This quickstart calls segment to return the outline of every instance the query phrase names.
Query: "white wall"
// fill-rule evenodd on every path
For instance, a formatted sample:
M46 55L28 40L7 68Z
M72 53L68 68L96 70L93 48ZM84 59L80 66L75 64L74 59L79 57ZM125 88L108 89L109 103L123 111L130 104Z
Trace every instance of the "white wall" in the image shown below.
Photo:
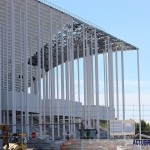
M29 107L29 112L39 113L39 108L38 97L37 95L29 94L28 93ZM21 107L23 106L23 110L24 112L26 108L26 104L24 98L24 93L20 94L22 93L16 91L15 94L15 103L16 109L17 111L21 111ZM2 100L3 98L2 103L2 110L6 110L7 103L6 98L6 91L2 91ZM14 109L12 107L12 99L11 97L12 93L10 90L8 93L8 98L9 104L8 102L9 106L9 110L10 110ZM22 101L20 100L22 99ZM21 97L22 95L22 98Z

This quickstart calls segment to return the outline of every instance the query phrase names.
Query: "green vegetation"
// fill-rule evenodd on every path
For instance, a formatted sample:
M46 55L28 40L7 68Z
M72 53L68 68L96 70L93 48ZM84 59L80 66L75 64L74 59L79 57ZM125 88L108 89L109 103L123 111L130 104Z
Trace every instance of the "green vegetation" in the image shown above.
M150 135L150 123L146 123L146 121L142 120L141 121L141 133L146 135ZM135 123L135 133L139 133L139 123Z

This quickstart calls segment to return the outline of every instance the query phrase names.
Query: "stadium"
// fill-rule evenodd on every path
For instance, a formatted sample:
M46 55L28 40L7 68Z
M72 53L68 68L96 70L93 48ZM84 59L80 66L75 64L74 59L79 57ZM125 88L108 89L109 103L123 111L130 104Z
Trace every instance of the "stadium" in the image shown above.
M123 55L124 51L136 50L138 55L138 48L106 32L100 28L68 13L51 6L48 3L36 0L0 0L0 63L1 61L0 72L0 124L4 124L6 123L11 126L11 130L15 133L16 131L25 132L29 135L32 131L34 125L39 128L39 137L42 137L48 125L53 125L50 129L51 136L54 140L57 131L58 137L68 131L73 133L74 137L76 137L76 124L83 122L86 129L87 128L96 128L98 132L97 137L100 138L100 121L109 122L109 120L119 119L119 98L114 99L114 90L118 88L118 61L117 54L121 54L121 60L122 88L124 91L124 84ZM100 86L100 76L103 76L104 89L103 93L104 97L104 105L99 104L101 100L99 96ZM125 120L125 107L124 92L122 92L123 110L123 120ZM103 75L100 75L100 69L103 69ZM58 124L56 129L53 124ZM102 63L102 68L100 66L100 60ZM62 123L62 127L58 125ZM68 126L64 124L71 124Z

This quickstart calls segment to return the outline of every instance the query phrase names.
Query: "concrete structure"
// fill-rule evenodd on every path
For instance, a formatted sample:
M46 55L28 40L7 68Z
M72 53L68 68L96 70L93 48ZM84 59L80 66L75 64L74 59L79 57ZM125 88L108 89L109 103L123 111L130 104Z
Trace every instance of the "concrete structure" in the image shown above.
M114 119L115 115L114 106L114 84L118 87L117 51L121 51L122 74L123 106L123 112L125 112L124 87L123 58L123 50L138 50L136 47L113 36L107 33L102 30L87 23L66 13L41 2L36 0L0 0L0 63L1 61L0 72L0 124L3 123L13 124L13 132L16 132L17 116L21 116L20 124L31 124L29 117L33 115L38 116L39 124L46 123L46 117L49 117L49 123L54 123L54 116L57 117L57 123L60 123L59 116L62 116L63 123L65 123L65 116L68 116L68 120L72 123L76 121L76 117L86 121L85 127L90 127L92 118L96 120L96 126L98 130L98 137L99 135L99 120L101 119L105 120ZM100 107L99 90L99 54L103 55L104 81L104 93L105 105ZM113 69L114 62L113 57L114 52L115 53L116 71L116 83L114 83ZM117 92L117 118L119 118L119 108L118 89ZM81 105L81 90L84 90L84 100ZM75 78L75 68L74 61L77 60L77 67L76 71L78 75ZM81 64L83 69L83 85L81 82ZM78 88L78 98L75 100L75 88ZM42 126L40 126L40 136L42 136ZM29 133L29 126L26 127L26 132ZM78 86L75 86L75 79L77 79ZM54 138L54 130L52 127L52 135ZM125 114L123 113L123 119L125 119ZM63 125L63 131L65 131L65 127ZM75 130L75 125L74 128L68 130ZM93 114L91 110L96 111ZM64 109L66 105L68 109Z

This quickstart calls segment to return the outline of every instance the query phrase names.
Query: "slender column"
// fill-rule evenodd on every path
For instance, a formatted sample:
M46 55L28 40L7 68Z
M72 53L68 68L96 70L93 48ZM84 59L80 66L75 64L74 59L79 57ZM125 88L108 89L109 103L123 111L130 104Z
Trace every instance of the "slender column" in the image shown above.
M90 73L89 68L90 68L89 53L88 38L87 31L86 34L86 84L87 82L86 86L87 100L87 113L88 117L87 115L88 123L88 128L92 127L91 126L90 115L90 99L91 101L90 97L91 95L90 86L92 86L88 84L90 84Z
M141 101L140 88L140 72L139 59L139 48L137 51L137 65L138 79L138 96L139 110L139 127L140 141L141 139Z
M45 119L46 121L45 116L45 90L46 92L45 85L45 73L44 60L45 60L44 55L44 21L42 21L42 55L41 53L42 57L42 69L43 83L43 103L42 107L43 105L42 109L43 115L43 119L44 125L45 123ZM44 133L45 131L45 125L44 126Z
M0 124L2 124L2 105L1 92L2 88L1 87L1 65L0 67ZM1 40L0 41L0 63L1 61L1 57L2 45ZM2 37L1 32L2 29L0 25L0 40Z
M86 106L86 68L85 55L85 27L83 23L83 72L84 70L83 74L84 88L84 116L85 124L85 128L87 128L87 117L85 116L87 116L86 112L87 114L86 109L87 111Z
M119 94L118 81L118 58L117 53L117 49L116 47L115 55L116 69L116 93L117 107L117 118L119 121Z
M40 13L41 9L40 11L40 5L42 4L38 3L38 87L39 101L39 122L40 126L39 124L40 132L40 138L42 138L42 125L41 127L42 121L42 108L41 105L42 107L41 100L41 41L40 26L41 28L40 21Z
M70 49L69 44L69 40L68 42L69 38L68 40L69 37L68 32L67 30L67 45L66 43L67 47L67 55L66 68L66 99L68 102L68 107L67 105L68 109L67 107L68 113L68 123L70 123L70 108L69 94L70 90L69 89L69 83L70 79L69 72L69 47ZM70 124L69 125L69 134L70 132Z
M15 37L14 39L15 35L15 6L14 8L15 3L14 0L11 1L12 13L12 24L11 22L12 30L12 34L11 36L12 40L11 38L12 44L12 59L11 57L12 61L12 124L16 124L16 112L15 97ZM16 130L16 126L13 126L13 131L15 134Z
M73 30L73 19L70 21L72 21L71 24L71 28L72 34L71 34L72 48L71 46L72 54L72 95L73 109L72 107L73 113L73 120L74 126L73 124L74 132L74 139L76 137L75 132L75 98L74 85L74 43Z
M53 41L52 37L53 39L52 30L52 24L51 24L50 39L50 64L51 68L50 66L51 70L51 123L54 124L54 106L55 92L55 87L54 74L54 70L53 66L54 68L53 63ZM52 125L52 140L54 140L54 125ZM51 23L52 21L52 13L51 15Z
M54 118L55 113L54 115L55 100L55 72L53 64L54 55L53 54L53 48L51 47L52 48L51 51L51 55L52 63L51 61L52 67L52 75L51 73L52 77L51 80L52 78L51 85L51 89L52 103L52 108L51 106L52 112L52 124L54 124L55 123ZM52 138L54 141L54 125L52 125Z
M54 121L54 117L55 113L54 115L55 100L55 72L53 66L54 68L53 63L53 56L54 58L53 54L53 50L51 50L52 66L52 75L51 73L52 77L51 80L52 78L51 85L51 89L52 103L52 108L51 106L52 112L52 124L56 123ZM52 138L54 141L54 125L52 125Z
M123 120L125 120L125 101L124 88L124 62L123 49L123 45L122 43L121 54L121 62L122 76L122 98L123 112Z
M60 105L59 104L59 86L58 73L58 38L56 35L56 65L57 65L56 69L57 83L57 118L58 128L57 126L58 130L58 136L60 136L60 129L59 122L60 124L59 117L60 114L59 109ZM56 25L56 27L57 27L57 26Z
M96 105L97 109L95 110L97 111L96 114L97 112L96 124L97 132L98 130L97 138L101 137L100 136L99 121L99 87L98 82L99 84L98 71L98 48L97 41L96 30L95 28L94 35L94 42L95 56L95 84L96 98Z
M52 17L52 9L50 9L49 16L50 21L49 19L50 23L50 35L49 50L49 56L48 54L49 58L49 122L52 123L52 112L51 107L52 109L51 105L52 107L52 98L51 93L52 95L51 90L51 82L52 84L51 80L52 82L51 77L51 68L52 70L51 63L51 58L52 44L52 20L53 22ZM51 129L51 126L50 127Z
M46 94L45 97L46 95L46 100L48 100L49 89L48 82L48 72L45 73L46 77ZM49 65L48 63L47 65Z
M7 118L7 124L9 124L9 106L8 91L8 1L6 1L6 95L7 107L7 111L6 116L7 114L6 120Z
M121 62L122 76L122 98L123 112L123 121L125 121L125 101L124 88L124 62L123 49L123 42L122 44L121 47L122 45L121 50ZM123 126L123 130L124 132L124 128ZM124 138L125 140L125 136L124 134Z
M106 40L105 41L105 48L104 55L103 60L104 58L103 62L104 60L103 64L104 62L104 93L105 101L105 105L107 109L106 113L107 125L107 138L109 138L109 126L108 122L109 118L108 105L108 75L107 71L108 69L107 60L107 56L108 46Z
M27 4L27 0L25 2L25 50L24 65L24 85L25 89L24 90L25 94L24 92L26 107L25 114L26 124L29 124L29 113L28 115L29 110L27 109L29 109L28 96L28 62L27 64L28 60L28 11L27 7L28 8ZM29 126L26 126L26 131L29 136Z
M69 43L70 57L69 55L70 59L70 63L69 61L70 67L70 123L72 123L72 54L71 43L71 32L72 32L71 30L69 34L70 38ZM72 132L72 124L70 126Z
M78 76L78 100L80 103L80 67L79 63L80 51L79 45L78 44L77 51L77 62Z
M21 108L21 131L23 134L23 110L24 104L22 96L23 89L22 86L22 75L23 77L22 70L22 62L23 64L22 58L23 44L22 37L23 39L22 32L23 32L22 29L22 24L21 26L22 22L21 19L22 21L21 14L21 8L20 10L20 94Z
M32 37L30 37L30 94L33 94L33 83L32 70Z
M65 106L64 99L64 48L63 33L63 14L61 14L61 98L63 101L63 133L65 133L65 124L64 126L65 122L65 113L64 106L65 108L64 104ZM62 137L65 138L65 137L66 136Z
M94 89L93 82L94 84L93 79L93 47L94 49L93 44L93 36L91 33L91 51L90 60L91 68L90 66L91 70L90 69L91 77L91 84L90 82L91 86L91 99L92 103L90 104L94 105Z
M114 90L113 75L113 58L112 49L110 41L110 40L109 36L107 40L108 42L108 70L109 84L109 110L110 108L109 115L110 113L109 117L111 117L108 119L113 119L114 117L114 110L113 112L114 106Z

